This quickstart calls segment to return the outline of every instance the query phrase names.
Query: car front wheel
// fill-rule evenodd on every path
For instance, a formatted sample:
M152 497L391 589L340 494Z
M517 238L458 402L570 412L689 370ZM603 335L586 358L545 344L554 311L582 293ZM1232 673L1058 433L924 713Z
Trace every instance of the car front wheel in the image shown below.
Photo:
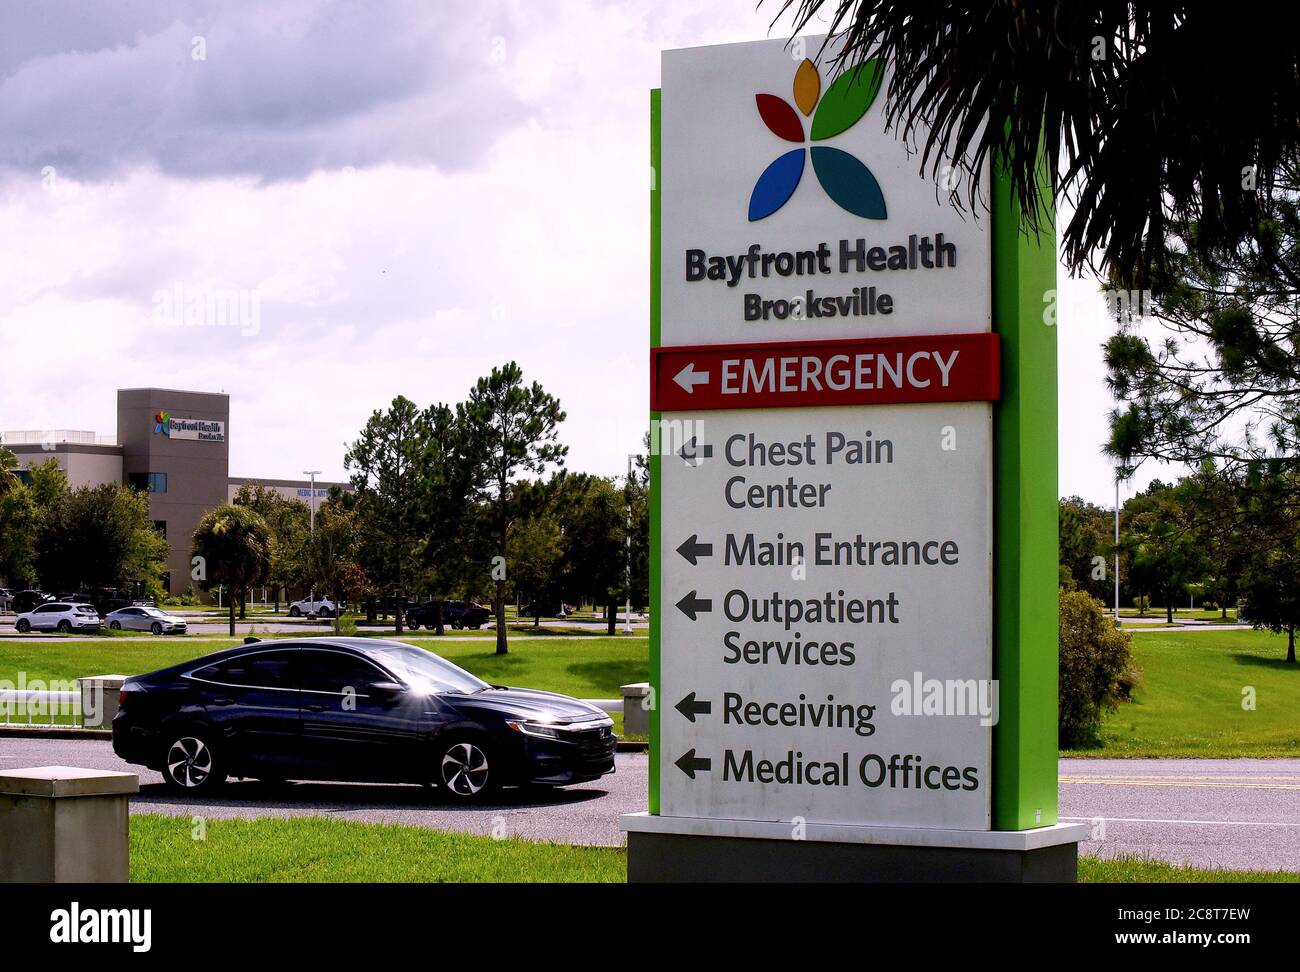
M296 618L301 616L301 610L296 606L289 608L289 616Z
M109 625L110 630L121 630L121 626L120 622L116 621L111 621Z
M20 633L28 633L31 629L30 622L26 619L19 619L16 624L16 630Z
M497 786L497 773L489 761L487 749L481 740L462 737L451 741L440 748L436 761L437 781L444 792L456 801L467 802L478 800L491 793Z
M163 628L160 622L154 622L151 626L151 633L154 635L161 635L163 632Z
M207 793L217 788L226 778L217 753L205 735L196 731L185 730L174 735L167 749L162 773L165 781L170 788L188 793Z

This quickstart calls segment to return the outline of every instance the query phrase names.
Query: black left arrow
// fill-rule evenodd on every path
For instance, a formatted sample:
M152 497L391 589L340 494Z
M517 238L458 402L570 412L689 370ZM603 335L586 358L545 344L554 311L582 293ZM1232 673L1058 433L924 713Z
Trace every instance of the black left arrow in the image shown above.
M674 762L676 766L691 779L695 779L697 771L711 771L711 759L707 758L696 757L694 747Z
M696 591L692 590L676 603L676 607L692 621L697 620L697 613L708 613L712 611L712 599L699 598Z
M698 542L698 534L693 534L688 538L676 549L680 555L694 566L698 564L698 557L712 556L713 550L713 544Z
M693 690L674 707L693 724L697 715L711 714L711 701L696 701L696 694Z

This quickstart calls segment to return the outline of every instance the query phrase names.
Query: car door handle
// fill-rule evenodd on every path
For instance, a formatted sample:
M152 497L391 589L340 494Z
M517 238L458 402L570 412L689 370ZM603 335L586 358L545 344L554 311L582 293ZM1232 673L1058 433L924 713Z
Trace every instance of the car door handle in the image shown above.
M315 703L310 703L305 706L306 709L313 712L320 712L325 711L327 707L325 704Z
M234 704L235 699L228 697L220 697L212 699L213 704L221 706L226 706Z

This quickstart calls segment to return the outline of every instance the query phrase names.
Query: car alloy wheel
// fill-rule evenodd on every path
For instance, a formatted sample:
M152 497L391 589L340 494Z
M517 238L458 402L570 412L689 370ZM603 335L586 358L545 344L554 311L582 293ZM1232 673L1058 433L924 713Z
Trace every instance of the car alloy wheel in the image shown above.
M57 625L57 631L61 633L71 633L71 624L66 620L60 620Z
M165 763L165 772L169 781L176 786L185 789L195 789L202 786L212 778L214 763L212 751L202 739L196 736L182 736L175 741L168 751Z
M472 799L485 791L491 779L488 760L483 750L473 742L463 740L452 743L443 753L439 766L441 784L448 792L461 799Z
M109 626L111 630L121 630L121 623L115 620L111 621Z
M16 624L16 630L20 633L28 633L31 629L30 622L26 619L20 619Z
M289 613L290 617L298 617L302 614L299 608L295 606L290 608Z
M160 622L154 622L151 626L151 633L154 635L161 635L163 632L163 628Z

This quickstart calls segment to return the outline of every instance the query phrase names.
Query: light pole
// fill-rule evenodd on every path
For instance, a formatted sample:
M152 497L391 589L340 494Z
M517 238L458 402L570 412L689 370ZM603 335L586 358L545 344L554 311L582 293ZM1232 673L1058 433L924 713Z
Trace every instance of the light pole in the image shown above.
M1120 627L1119 598L1119 478L1117 474L1115 482L1114 538L1115 545L1114 556L1114 621L1116 628Z
M632 634L631 618L632 543L632 482L634 455L628 454L628 470L625 488L626 504L625 557L625 572L626 598L624 634Z
M309 470L302 473L310 477L309 506L309 533L310 539L314 544L315 475L321 474L319 470ZM316 615L316 606L314 594L314 571L312 580L309 598L309 615Z

